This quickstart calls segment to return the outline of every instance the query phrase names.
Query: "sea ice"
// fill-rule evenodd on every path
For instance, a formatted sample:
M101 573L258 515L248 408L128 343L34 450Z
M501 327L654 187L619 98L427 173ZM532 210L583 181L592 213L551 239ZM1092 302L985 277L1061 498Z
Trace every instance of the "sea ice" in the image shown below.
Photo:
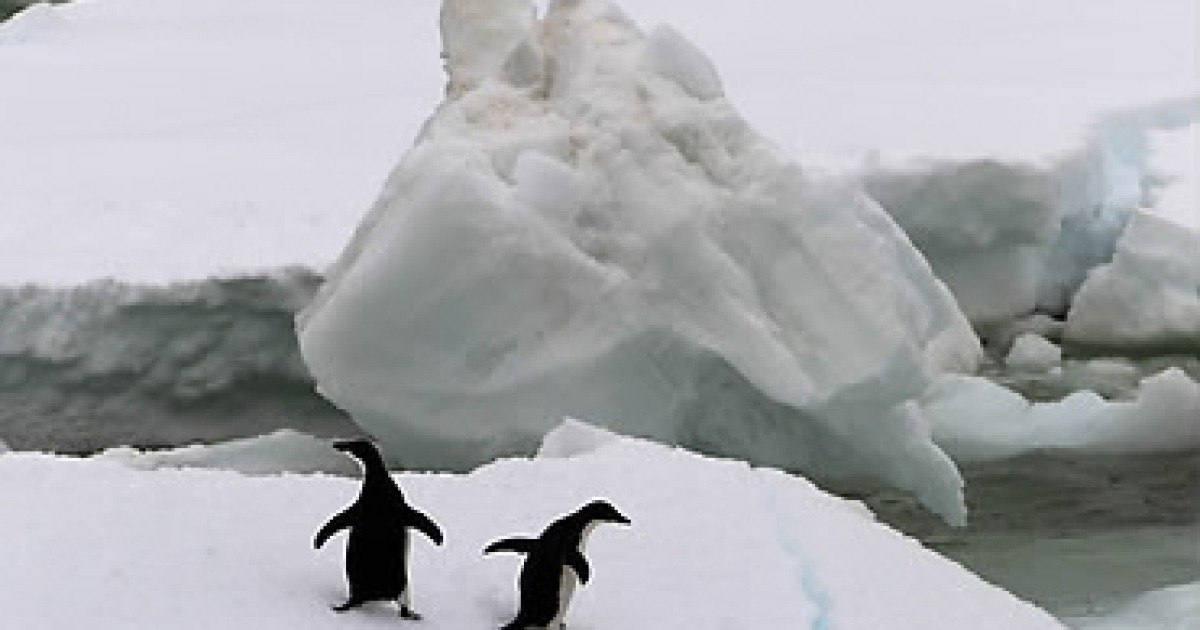
M531 452L562 416L577 415L625 432L826 477L872 475L914 492L932 509L957 522L963 515L960 480L953 464L931 441L926 424L911 403L940 372L971 370L980 354L977 340L952 298L902 232L874 202L856 190L813 177L750 128L731 106L704 54L668 28L645 35L612 3L553 2L542 21L528 21L528 3L470 3L469 21L449 2L442 23L450 66L450 95L425 126L418 144L405 155L313 302L297 319L301 348L322 392L380 440L394 460L415 468L468 468L500 456ZM496 24L505 24L502 50L493 50Z
M1075 149L1064 147L1054 154L1018 159L998 157L948 159L875 156L863 163L853 177L897 220L948 286L971 321L984 329L1002 327L1037 310L1061 317L1070 309L1084 279L1117 256L1112 269L1100 272L1105 279L1089 279L1080 312L1087 311L1089 341L1103 338L1104 331L1118 329L1114 344L1137 343L1157 332L1170 336L1183 320L1190 326L1200 326L1194 313L1182 313L1173 294L1183 290L1195 304L1196 276L1166 269L1200 265L1200 249L1193 237L1200 228L1200 207L1196 203L1194 134L1200 117L1200 98L1173 99L1100 115ZM1125 227L1132 215L1134 223L1145 223L1137 209L1150 199L1155 213L1189 229L1181 236L1148 236L1145 226ZM1148 316L1130 317L1129 309L1143 308L1139 298L1152 298ZM1155 263L1135 262L1149 255L1130 254L1130 249L1154 250ZM1138 290L1110 288L1122 276L1127 284L1151 285ZM1108 298L1112 305L1098 304L1097 292L1124 294ZM1151 329L1138 335L1121 329L1128 327ZM1161 290L1152 285L1167 282Z
M946 375L933 387L922 402L923 411L932 423L936 441L958 461L975 461L1001 459L1036 450L1056 450L1072 452L1130 453L1181 450L1200 447L1200 384L1192 380L1181 369L1171 368L1143 379L1132 401L1109 401L1090 391L1075 392L1056 402L1031 403L1019 394L993 382L974 376Z
M292 430L284 429L266 435L211 444L199 444L171 449L155 450L141 450L129 447L120 447L108 449L96 455L95 459L116 461L140 470L181 469L213 469L236 472L249 475L264 475L286 473L309 473L320 472L352 476L358 469L357 465L343 454L330 448L330 441Z
M605 497L633 520L630 528L598 529L586 550L594 577L577 595L568 617L568 626L601 629L660 628L838 628L848 630L967 628L978 630L1062 630L1051 616L875 521L862 505L826 494L802 478L636 440L611 436L569 457L498 461L464 475L403 473L396 476L409 498L439 522L447 536L443 547L415 541L412 551L412 599L429 630L472 630L500 627L515 612L517 558L485 559L480 551L495 538L538 531L549 521L595 497ZM315 529L357 492L357 480L325 475L248 476L222 470L138 470L110 461L11 452L0 457L0 478L22 481L0 484L0 504L11 507L0 521L0 536L15 541L0 565L5 625L26 630L244 627L249 619L258 630L398 627L394 608L382 604L340 616L328 609L344 597L341 537L319 553L310 548ZM559 442L586 442L596 436L575 423L550 436ZM70 605L64 605L64 576L70 576Z

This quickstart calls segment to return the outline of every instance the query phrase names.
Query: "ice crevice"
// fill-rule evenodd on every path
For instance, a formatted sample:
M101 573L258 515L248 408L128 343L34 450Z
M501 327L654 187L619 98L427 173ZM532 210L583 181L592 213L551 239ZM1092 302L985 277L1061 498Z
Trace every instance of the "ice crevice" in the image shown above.
M832 610L830 598L817 573L807 564L801 541L792 533L795 523L803 520L792 514L785 514L781 505L778 489L773 486L764 485L763 489L765 509L766 513L772 518L775 529L775 537L779 547L793 566L794 578L797 584L799 592L804 593L815 611L811 626L812 630L831 630L833 620L836 616Z

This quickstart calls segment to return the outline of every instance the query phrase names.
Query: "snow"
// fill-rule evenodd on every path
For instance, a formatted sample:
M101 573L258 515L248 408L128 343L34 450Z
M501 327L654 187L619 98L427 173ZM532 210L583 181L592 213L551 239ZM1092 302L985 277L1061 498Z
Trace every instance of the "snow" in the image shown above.
M319 267L330 261L370 202L391 161L416 131L421 119L408 113L427 109L436 93L413 87L440 83L438 68L405 64L404 58L428 58L431 40L413 35L434 25L436 3L354 0L345 10L314 0L211 1L171 0L107 0L33 6L0 26L0 96L5 114L0 121L0 213L7 227L0 234L3 282L72 284L103 277L155 283L301 264Z
M0 125L0 213L7 227L0 234L0 277L7 283L29 281L71 284L104 276L158 283L287 264L321 267L334 259L404 146L408 146L443 89L443 76L431 59L439 53L437 0L345 0L334 10L322 0L96 0L51 6L39 3L0 26L0 92L5 106ZM1197 94L1195 4L1187 0L1164 0L1149 10L1138 0L983 3L923 0L872 9L814 0L761 0L751 9L735 4L697 8L684 0L641 0L627 8L647 30L666 22L719 62L726 90L757 129L806 162L855 161L872 152L1038 164L1081 145L1089 127L1106 112ZM697 81L687 89L713 90L712 76L684 55L659 56L681 66L655 69L666 77L678 72ZM652 45L673 46L669 29L654 34Z
M958 461L981 461L1006 458L1034 450L1055 450L1080 453L1132 453L1181 450L1200 447L1200 385L1179 368L1171 368L1142 379L1133 401L1110 401L1091 391L1078 391L1057 402L1031 403L1017 393L980 377L947 375L936 384L922 401L923 411L932 423L936 441Z
M1197 163L1197 152L1200 148L1200 122L1195 122L1189 126L1175 130L1158 130L1151 133L1148 142L1147 172L1152 179L1150 196L1152 200L1149 205L1153 211L1180 226L1195 232L1200 230L1200 186L1198 182L1200 169L1188 167Z
M502 339L503 328L559 331L573 341L534 339L534 348L476 346L461 357L487 365L512 350L533 363L492 372L516 393L484 409L522 426L521 447L569 467L623 441L581 424L536 440L566 407L628 430L831 476L872 472L913 490L950 519L962 518L957 475L929 438L960 460L1007 457L1033 449L1123 453L1197 447L1198 385L1177 369L1153 375L1135 389L1138 370L1124 361L1097 360L1078 368L1131 399L1107 400L1089 391L1038 404L977 378L938 374L972 364L975 344L904 238L911 239L973 323L1014 335L1027 323L1065 343L1190 353L1200 345L1200 211L1196 204L1196 3L1134 0L984 3L920 0L885 7L789 0L702 7L680 0L640 0L627 8L647 33L640 56L605 66L582 52L565 64L599 88L548 74L534 14L523 1L458 0L442 21L453 98L482 94L458 124L490 131L486 160L464 158L461 172L500 172L495 189L512 191L504 224L517 244L535 246L525 293L495 288L458 312L480 335L453 343ZM309 384L292 346L279 343L278 307L308 296L302 282L259 275L284 289L249 321L220 276L296 264L319 269L334 260L442 93L435 0L204 0L83 0L63 5L35 4L0 27L0 283L77 285L103 276L148 283L200 280L150 289L105 283L51 290L30 287L0 291L0 341L4 409L60 447L93 429L121 441L185 441L268 429L227 413L197 430L161 426L149 405L189 411L254 387L262 374L283 375L290 388ZM337 504L346 482L319 476L249 477L172 468L217 467L261 475L281 470L345 471L315 437L283 432L247 441L151 453L119 448L85 462L19 454L0 456L0 468L23 483L0 486L12 539L23 541L2 570L22 627L244 625L247 616L293 627L330 623L324 605L340 598L335 557L315 555L319 570L303 563L306 538L328 508L295 518L301 499ZM854 555L858 542L783 505L781 513L831 539L782 538L732 562L787 572L778 559L803 561L797 579L746 597L785 592L796 617L760 619L762 625L840 625L839 615L876 615L916 627L979 627L975 598L957 599L954 588L899 595L886 576L911 573L909 560L887 566ZM731 140L768 171L795 155L796 188L775 193L814 209L801 231L815 234L803 265L764 245L762 225L730 265L687 252L725 221L730 232L752 227L709 208L709 224L660 210L706 198L704 184L727 184ZM663 172L626 164L630 195L652 205L611 225L585 225L596 184L554 157L612 123L604 110L658 103L656 137L672 147L657 155L638 133L619 138L675 179L636 176ZM558 277L569 299L540 311L541 264L580 246L626 259L567 268L596 283ZM1157 609L1194 626L1195 584L1153 594L1097 628L1149 625ZM487 609L461 627L496 625L510 607L511 567L485 568L458 556L447 569L505 573L477 589ZM494 478L493 494L546 483L542 462L503 462L473 474ZM714 486L730 507L769 520L742 491L750 478L774 500L778 476L756 471ZM409 411L432 425L454 366L434 365L432 378L416 383L433 403ZM709 612L703 623L740 627L699 585L670 604ZM632 64L650 78L646 102L605 98ZM533 531L586 493L511 518L511 531ZM532 109L489 77L520 92L555 83L558 112ZM702 497L680 483L671 525L686 530ZM804 284L810 304L748 300L760 290ZM1050 347L1026 340L1012 348L1013 364L1049 365ZM415 276L454 284L457 261L448 254ZM613 290L640 265L653 296ZM645 515L676 500L624 490ZM542 122L565 112L592 125L566 133ZM901 236L854 187L861 182L907 233ZM472 445L463 460L519 450L492 442ZM437 490L469 478L411 475L412 483ZM391 626L395 619L378 611L337 623ZM95 590L63 596L61 575L77 576ZM460 249L458 225L423 224ZM711 567L691 567L659 576L665 581L711 574ZM783 180L747 168L743 181L766 187ZM363 348L387 354L391 338L364 335ZM530 419L527 383L548 386ZM43 422L43 409L67 410L72 423ZM586 620L638 623L585 607ZM417 344L403 360L447 357ZM762 134L744 133L728 98ZM598 386L594 392L557 387L571 379ZM675 541L656 529L648 553ZM700 533L729 541L724 521ZM458 597L435 599L453 620ZM372 317L369 309L343 322L350 329ZM480 29L470 12L501 18ZM605 461L605 479L628 462ZM22 448L5 414L6 440ZM706 295L707 283L740 290ZM282 542L271 525L297 529ZM1068 320L1047 325L1036 309ZM581 317L555 329L563 312ZM765 605L746 615L784 613ZM638 490L660 483L647 472ZM596 313L591 299L615 301ZM164 584L152 599L142 586Z
M871 630L966 627L997 630L1061 628L1051 617L878 523L860 505L826 495L801 478L626 438L615 438L570 458L499 461L466 475L398 474L410 502L430 514L447 533L442 548L420 541L413 545L413 605L426 616L420 627L458 629L497 627L513 614L517 558L483 558L481 549L494 538L541 529L548 521L599 495L610 500L634 522L630 528L598 528L587 549L594 578L578 592L566 622L583 628L838 628ZM242 627L249 623L262 629L399 627L394 608L380 605L339 616L328 609L343 599L341 536L321 551L312 551L310 538L323 521L355 496L357 481L322 475L245 476L230 471L138 470L104 459L77 460L24 453L0 455L0 475L23 483L0 485L0 503L10 506L0 530L7 540L17 540L0 564L0 579L5 585L5 622L23 628ZM71 575L69 597L62 577Z
M930 508L952 520L962 519L961 482L910 403L940 372L972 370L980 352L975 337L951 297L907 239L878 206L853 189L809 175L744 122L724 97L702 53L668 30L647 37L612 4L554 2L541 22L526 23L529 5L476 5L469 24L444 20L449 60L462 59L469 73L450 67L451 93L424 128L420 141L401 161L317 296L298 318L301 349L322 393L381 441L391 458L407 466L464 469L503 455L532 452L542 435L566 415L582 416L620 431L825 476L874 475L918 494ZM495 25L525 24L532 31L501 37L511 57L501 63L492 49ZM470 78L488 66L497 76Z

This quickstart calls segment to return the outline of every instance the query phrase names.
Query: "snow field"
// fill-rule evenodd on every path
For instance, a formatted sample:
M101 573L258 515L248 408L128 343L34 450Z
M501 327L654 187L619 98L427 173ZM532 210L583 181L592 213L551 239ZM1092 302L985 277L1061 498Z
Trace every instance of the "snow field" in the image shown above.
M414 505L428 512L445 530L448 543L439 549L419 538L413 543L414 606L426 616L421 628L472 629L498 627L514 613L516 557L484 558L479 551L495 537L537 532L552 519L599 495L609 499L634 521L631 527L599 528L587 550L594 579L579 592L567 621L575 628L858 628L869 630L896 628L1060 628L1052 618L879 524L861 506L826 495L802 479L634 440L561 437L555 439L584 444L574 457L499 461L466 475L400 474L399 480ZM0 484L0 503L10 506L0 530L14 544L1 565L6 620L21 628L244 627L271 629L399 627L393 608L382 604L340 616L327 609L344 598L340 537L322 551L311 550L311 538L324 519L354 499L356 481L320 475L243 476L229 471L170 470L138 471L113 462L12 453L0 457L0 477L21 482ZM565 425L560 431L579 432L579 425Z

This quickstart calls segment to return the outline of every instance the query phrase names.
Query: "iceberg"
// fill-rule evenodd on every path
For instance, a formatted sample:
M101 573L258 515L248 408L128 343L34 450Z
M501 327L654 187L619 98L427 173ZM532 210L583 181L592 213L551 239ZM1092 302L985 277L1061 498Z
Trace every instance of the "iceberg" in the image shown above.
M973 370L980 355L979 342L949 292L886 212L859 190L811 174L754 131L731 106L712 63L679 33L665 26L645 34L615 6L603 0L555 1L539 21L529 2L446 1L440 22L449 81L446 98L397 167L312 302L297 318L301 351L322 393L378 438L393 460L409 468L467 469L502 456L531 453L563 416L585 417L612 430L832 479L874 477L914 492L928 507L957 523L964 518L961 480L953 463L934 443L914 402L940 374Z

